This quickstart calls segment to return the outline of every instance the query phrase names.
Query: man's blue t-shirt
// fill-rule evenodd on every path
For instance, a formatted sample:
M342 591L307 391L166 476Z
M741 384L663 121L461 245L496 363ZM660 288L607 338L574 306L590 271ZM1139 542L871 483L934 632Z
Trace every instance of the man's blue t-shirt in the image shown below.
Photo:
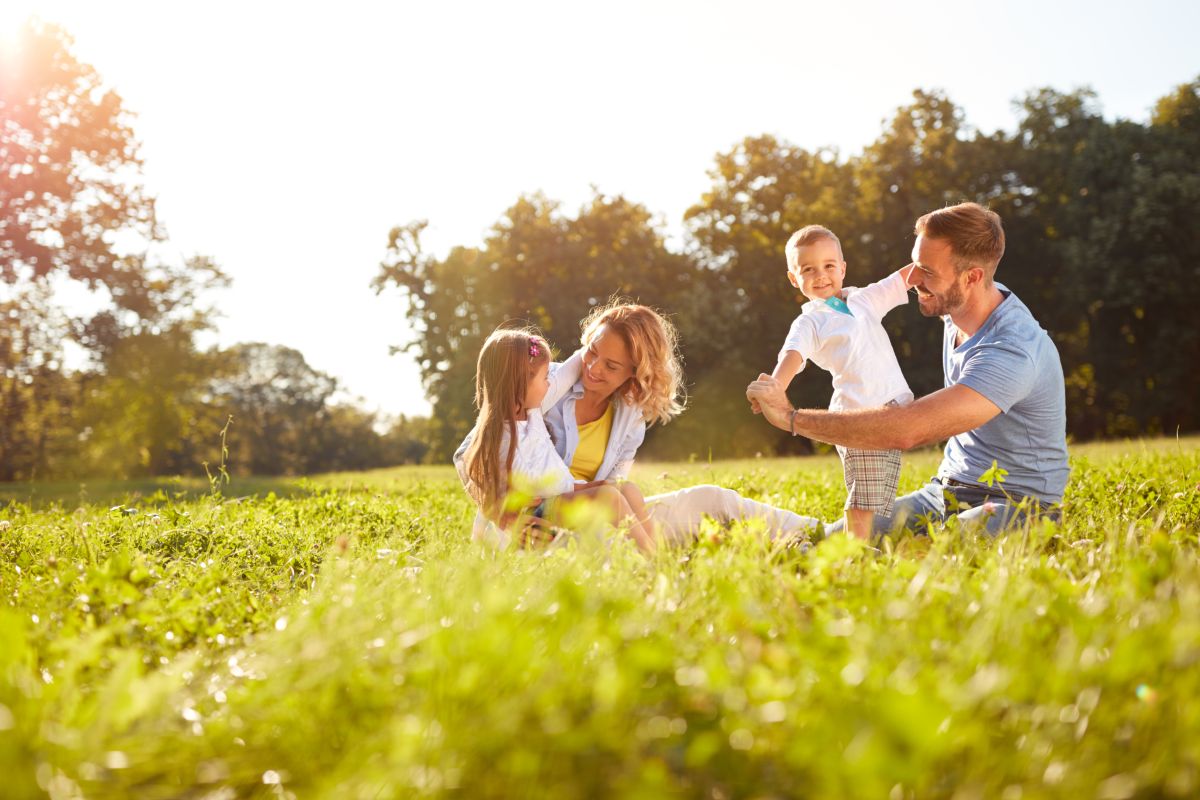
M1060 502L1068 475L1064 376L1057 348L1026 307L1011 291L996 283L1005 297L979 330L958 348L953 343L958 330L947 315L943 349L943 362L946 387L960 383L980 393L998 407L1001 413L980 427L948 439L938 476L978 485L980 476L995 462L1009 472L1001 486L1009 493L1035 497L1050 504Z

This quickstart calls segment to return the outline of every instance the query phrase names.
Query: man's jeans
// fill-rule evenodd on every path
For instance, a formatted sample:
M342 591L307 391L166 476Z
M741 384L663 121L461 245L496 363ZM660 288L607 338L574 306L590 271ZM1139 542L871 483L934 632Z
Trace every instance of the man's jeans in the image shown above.
M1024 525L1030 518L1060 520L1060 508L1028 498L1006 496L1001 489L967 485L951 480L936 477L917 491L896 499L892 517L874 516L874 535L879 536L903 529L927 534L927 524L944 522L949 516L956 515L963 526L983 528L991 536L1007 528ZM826 533L830 534L843 531L844 519L826 527Z

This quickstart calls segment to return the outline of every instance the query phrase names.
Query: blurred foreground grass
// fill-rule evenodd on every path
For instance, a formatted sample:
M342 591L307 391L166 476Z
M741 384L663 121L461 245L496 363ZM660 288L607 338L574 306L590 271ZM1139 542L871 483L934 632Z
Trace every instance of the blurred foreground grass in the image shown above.
M839 537L803 553L771 553L754 530L708 531L696 547L643 559L627 547L584 542L549 553L487 553L467 541L471 511L449 468L431 467L304 479L236 482L214 498L204 482L6 486L0 492L0 721L3 797L664 797L1192 797L1200 786L1200 439L1076 446L1062 526L1040 525L990 541L948 528L929 539L899 538L877 554ZM711 481L828 520L838 516L844 492L836 458L641 465L634 477L650 492ZM902 491L927 479L938 458L930 451L906 458Z

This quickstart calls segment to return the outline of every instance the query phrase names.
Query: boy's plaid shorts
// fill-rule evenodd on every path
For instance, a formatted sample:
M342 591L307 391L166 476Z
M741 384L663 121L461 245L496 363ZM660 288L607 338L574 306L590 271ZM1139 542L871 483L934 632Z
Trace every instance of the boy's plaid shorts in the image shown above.
M900 450L861 450L838 447L838 452L842 460L847 491L846 509L864 509L886 517L891 517L898 485L901 460Z

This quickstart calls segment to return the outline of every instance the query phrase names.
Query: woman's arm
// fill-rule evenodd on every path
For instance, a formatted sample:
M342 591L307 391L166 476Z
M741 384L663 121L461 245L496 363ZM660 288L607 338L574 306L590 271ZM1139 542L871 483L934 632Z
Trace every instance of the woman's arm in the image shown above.
M634 464L637 452L644 440L646 426L644 421L639 421L632 429L618 446L620 448L618 457L609 477L616 480L625 480Z
M540 406L542 412L548 412L580 379L582 367L582 348L574 353L550 372L549 377L550 386Z

